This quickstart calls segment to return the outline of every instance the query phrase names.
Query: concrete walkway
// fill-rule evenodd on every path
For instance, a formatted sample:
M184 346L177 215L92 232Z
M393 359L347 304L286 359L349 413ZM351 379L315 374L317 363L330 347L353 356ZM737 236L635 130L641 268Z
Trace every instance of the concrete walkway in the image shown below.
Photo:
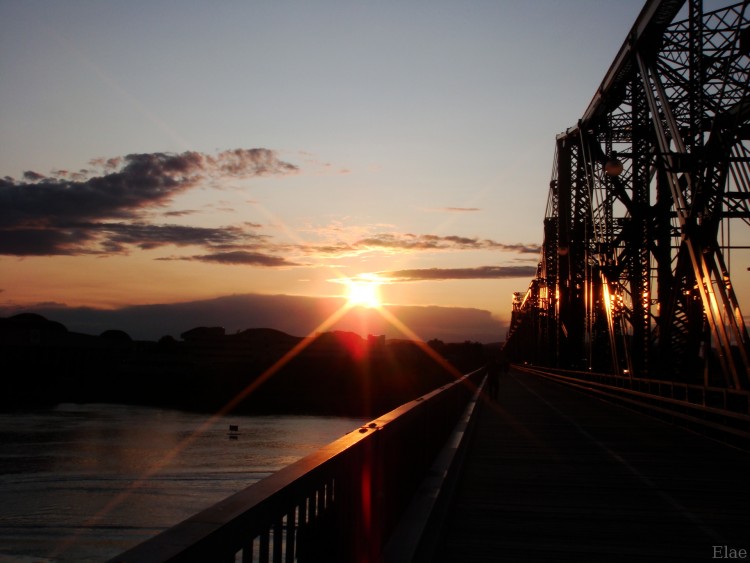
M716 561L715 555L731 555L730 550L746 549L746 559L750 561L750 454L735 449L534 376L513 371L501 381L498 402L482 399L474 434L435 549L429 559L442 563L564 561Z

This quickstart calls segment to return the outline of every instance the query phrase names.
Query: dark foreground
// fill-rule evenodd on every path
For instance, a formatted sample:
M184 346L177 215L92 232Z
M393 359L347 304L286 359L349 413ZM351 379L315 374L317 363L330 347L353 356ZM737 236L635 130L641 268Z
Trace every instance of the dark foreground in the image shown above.
M72 332L63 325L34 314L20 314L10 318L0 318L0 350L4 371L0 378L0 410L38 408L63 403L111 403L155 406L193 411L253 414L301 414L374 417L455 380L457 376L483 365L486 347L476 342L448 343L437 341L386 340L385 336L362 337L351 332L333 331L302 338L271 329L255 328L228 335L222 327L197 327L182 334L179 341L167 335L157 342L135 341L122 331L112 329L97 336Z
M683 561L734 560L750 557L750 454L529 375L513 372L500 382L499 400L495 403L482 400L472 441L439 542L428 560L440 562L539 561Z

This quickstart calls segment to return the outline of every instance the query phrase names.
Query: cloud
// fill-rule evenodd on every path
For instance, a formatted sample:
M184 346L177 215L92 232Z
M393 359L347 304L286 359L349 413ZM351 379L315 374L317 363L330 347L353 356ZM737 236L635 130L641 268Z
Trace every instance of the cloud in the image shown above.
M284 258L255 252L243 251L231 251L180 258L176 258L183 260L192 260L234 265L249 265L270 267L293 266L298 266L299 264L289 261Z
M220 249L242 245L263 243L267 237L246 231L238 227L227 226L218 228L211 228L176 225L158 225L143 223L82 223L54 229L13 229L10 236L0 236L0 254L22 256L37 256L99 254L108 255L126 253L131 246L147 250L169 245L178 246L194 245Z
M444 269L440 268L402 270L385 272L378 272L376 275L391 282L398 282L421 281L484 279L526 278L536 276L537 267L527 266L483 266L485 267Z
M248 177L291 174L299 171L295 165L279 160L273 150L257 148L230 150L211 155L190 151L179 154L165 153L135 154L109 159L98 159L91 162L93 170L86 169L73 173L60 169L48 177L32 171L25 172L22 182L8 177L0 180L0 253L12 255L84 254L94 252L121 252L124 244L134 244L143 248L152 247L155 232L163 233L175 232L174 225L152 226L150 233L144 224L131 224L130 237L125 223L99 223L104 220L133 221L142 220L145 210L166 205L177 195L209 180L230 177ZM101 235L107 231L116 233L113 238L101 240ZM140 231L147 236L140 242L131 234ZM101 242L99 248L89 246L93 242Z
M57 170L46 176L34 171L25 171L22 181L7 177L0 180L0 254L16 256L95 255L105 256L127 253L135 249L148 250L169 246L183 247L192 246L203 247L199 254L168 257L161 260L190 260L216 264L270 267L301 266L295 257L306 256L314 260L358 255L477 250L495 250L522 254L539 253L539 245L509 244L475 237L389 232L370 234L363 228L325 233L325 241L280 245L258 232L262 225L246 222L235 226L201 227L171 224L184 216L201 212L195 209L167 210L166 206L182 193L200 186L214 186L221 178L240 178L297 173L298 166L280 160L273 150L257 148L230 150L211 155L197 152L132 154L121 157L93 159L86 169L77 171ZM450 207L447 211L472 212L479 208ZM470 277L499 275L494 273L475 272ZM377 225L378 230L393 230L393 225ZM155 223L156 217L169 218L170 223Z
M169 211L164 213L163 215L167 217L180 217L194 214L199 212L196 210L175 210L173 211Z
M442 236L426 234L418 235L410 233L383 233L361 236L348 241L341 240L344 229L337 227L324 232L331 242L301 244L295 249L301 253L314 258L332 257L337 258L359 256L365 254L379 254L383 255L425 253L435 253L459 251L494 251L538 255L540 251L540 244L504 243L488 239L455 235Z
M0 229L0 255L32 256L63 255L81 254L94 237L91 233L83 229L14 229L9 232Z
M522 253L539 253L540 245L514 243L510 244L497 242L492 240L452 235L448 236L442 236L426 234L420 235L410 234L384 233L362 238L351 244L333 245L318 247L320 251L337 252L345 252L379 250L395 252L404 251L435 251L458 250L498 250Z
M46 178L44 176L38 173L31 171L26 171L23 176L25 180L32 181L38 181Z
M481 208L473 207L444 207L442 208L436 208L430 209L431 211L448 212L476 212L481 211Z
M113 252L124 251L126 246L136 246L142 249L151 249L167 245L182 246L194 245L207 246L223 246L265 240L265 236L247 232L238 227L209 228L177 225L156 225L140 223L102 223L89 225L90 231L103 235L108 251Z

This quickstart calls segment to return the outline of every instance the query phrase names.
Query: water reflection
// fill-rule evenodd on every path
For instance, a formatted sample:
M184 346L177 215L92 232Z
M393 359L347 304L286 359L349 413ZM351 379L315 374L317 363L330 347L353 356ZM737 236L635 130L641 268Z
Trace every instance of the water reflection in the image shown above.
M122 405L66 405L50 410L19 414L0 413L0 546L0 562L4 557L53 557L59 561L102 561L291 463L359 426L362 419L301 416L229 416L205 429L206 415ZM229 424L238 426L237 439L228 439ZM179 447L175 457L164 456ZM122 494L117 503L111 501Z

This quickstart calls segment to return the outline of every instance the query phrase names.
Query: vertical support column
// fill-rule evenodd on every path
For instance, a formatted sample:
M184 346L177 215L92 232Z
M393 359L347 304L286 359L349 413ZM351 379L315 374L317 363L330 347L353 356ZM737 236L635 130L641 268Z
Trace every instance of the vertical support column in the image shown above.
M629 258L628 271L632 305L631 323L633 332L630 349L631 353L632 367L636 375L647 376L649 371L651 328L650 254L652 235L652 227L650 201L650 169L651 163L650 144L646 133L649 129L649 119L648 110L643 93L643 83L635 75L631 84L632 160L631 173L632 195L632 226L627 244L629 248Z
M558 138L557 155L558 193L559 216L558 221L558 279L559 301L558 334L559 343L558 354L558 365L565 368L584 369L589 366L584 365L586 357L585 345L586 333L585 286L587 279L587 261L591 235L591 227L588 191L585 179L585 172L581 156L581 148L577 141L577 135L571 134Z
M558 263L560 258L558 240L558 216L544 218L544 237L543 262L540 266L540 272L539 277L545 285L544 290L547 298L540 305L540 312L543 335L543 351L544 365L552 366L556 364L559 335L557 328L557 298L556 294L558 286ZM551 187L552 204L556 214L558 209L557 204L557 185L556 180Z
M557 334L557 341L558 345L555 366L560 367L570 367L569 348L569 328L571 313L570 245L571 197L571 172L570 139L566 137L557 139L556 157L558 206L557 241L558 264L556 293L558 297Z

